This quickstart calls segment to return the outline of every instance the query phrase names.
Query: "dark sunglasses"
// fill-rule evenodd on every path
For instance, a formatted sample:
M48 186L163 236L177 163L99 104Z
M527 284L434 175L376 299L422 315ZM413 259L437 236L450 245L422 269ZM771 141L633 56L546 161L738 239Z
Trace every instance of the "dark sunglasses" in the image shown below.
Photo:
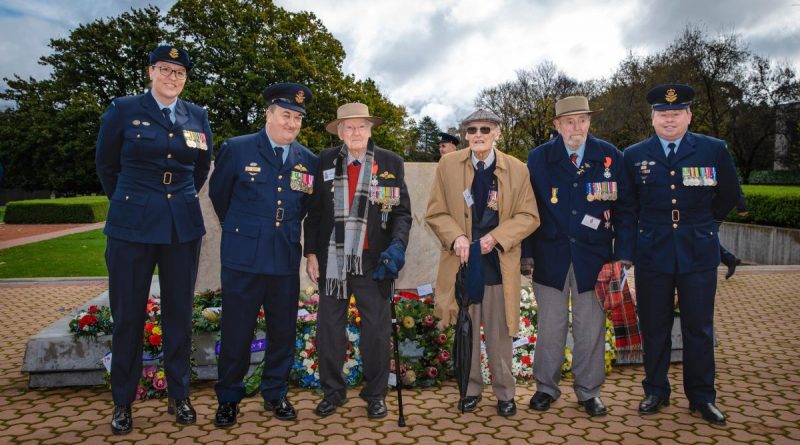
M478 130L478 127L468 127L466 130L467 134L476 134ZM483 134L488 134L492 131L490 127L483 126L485 127L480 127L480 132Z

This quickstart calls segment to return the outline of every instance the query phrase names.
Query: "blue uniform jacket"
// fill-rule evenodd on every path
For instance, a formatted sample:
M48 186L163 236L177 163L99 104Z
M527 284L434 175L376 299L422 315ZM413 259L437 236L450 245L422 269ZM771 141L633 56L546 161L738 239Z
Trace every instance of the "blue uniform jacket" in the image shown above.
M210 166L212 143L212 135L206 110L191 103L178 99L175 109L176 123L172 124L162 113L152 95L147 93L141 95L116 98L103 114L96 149L96 168L104 191L111 201L104 232L107 236L133 242L159 244L190 241L202 237L205 232L198 194L206 180ZM172 239L173 228L178 240Z
M287 158L282 167L278 168L266 131L262 130L256 133L231 138L224 143L216 160L209 186L209 195L223 228L221 247L221 261L223 266L244 272L277 275L299 274L301 252L301 223L306 214L311 191L294 190L291 179L293 172L307 181L316 175L319 158L307 148L295 141L290 146Z
M558 289L563 289L570 264L573 264L579 293L593 289L603 264L615 260L632 260L635 224L632 189L624 170L622 153L612 144L588 135L581 169L576 168L568 158L562 136L557 137L531 151L527 163L541 221L540 227L523 244L523 257L534 257L534 282ZM603 199L587 200L587 183L590 188L592 183L616 183L616 197L606 195Z
M634 262L636 267L666 273L683 273L704 271L718 267L720 260L718 232L718 225L739 200L740 188L733 161L724 141L688 131L681 141L672 163L668 162L659 139L655 135L624 150L624 160L626 172L635 185L637 203L638 229ZM713 183L696 176L701 170L716 177Z

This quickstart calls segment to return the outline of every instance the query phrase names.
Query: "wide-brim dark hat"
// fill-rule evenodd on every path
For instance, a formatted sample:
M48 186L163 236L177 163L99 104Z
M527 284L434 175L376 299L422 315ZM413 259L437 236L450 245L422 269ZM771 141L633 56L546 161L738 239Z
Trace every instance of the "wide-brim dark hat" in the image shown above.
M187 71L192 69L194 65L187 51L183 49L168 45L162 45L155 48L149 55L149 61L151 66L158 61L162 61L177 64L185 67Z
M306 114L306 105L311 102L313 97L311 90L305 86L300 84L287 82L285 83L280 83L269 86L263 90L262 94L268 107L274 104L284 108Z
M439 143L451 143L457 146L459 145L460 141L461 140L457 137L448 133L443 132L439 132L440 139Z
M685 84L670 83L657 86L651 89L646 95L646 99L654 111L675 110L688 108L691 104L695 95L695 90L690 86Z

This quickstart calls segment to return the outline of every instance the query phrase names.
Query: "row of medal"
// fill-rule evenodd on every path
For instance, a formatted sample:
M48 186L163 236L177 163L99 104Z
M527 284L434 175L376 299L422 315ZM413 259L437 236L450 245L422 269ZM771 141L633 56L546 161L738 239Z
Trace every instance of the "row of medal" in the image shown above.
M314 176L310 174L301 172L300 171L292 170L290 180L290 188L295 191L300 191L304 193L309 194L313 193Z
M606 181L607 182L586 183L586 197L587 201L591 202L596 200L601 201L616 200L618 191L617 186L617 182L613 181L610 182Z
M717 184L715 167L683 167L682 169L683 185L688 186L714 186Z
M370 183L369 194L369 199L372 204L379 205L381 206L381 227L385 230L387 227L388 217L393 207L399 205L400 195L400 187L377 186L377 178L374 174Z

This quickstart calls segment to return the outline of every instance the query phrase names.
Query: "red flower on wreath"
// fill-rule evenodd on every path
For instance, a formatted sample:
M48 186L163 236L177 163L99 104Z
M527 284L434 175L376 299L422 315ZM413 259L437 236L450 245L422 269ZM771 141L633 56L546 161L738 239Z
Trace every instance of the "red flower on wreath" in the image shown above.
M85 327L89 325L93 325L97 323L97 317L94 315L88 314L86 315L85 315L79 319L79 328L83 329Z
M532 361L529 355L524 355L521 357L521 361L524 365L529 366L531 365Z
M154 327L155 326L151 323L147 323L144 328L145 332L150 333L151 333Z
M156 334L151 334L148 339L149 343L153 346L160 346L162 342L162 337Z
M89 313L92 314L96 313L99 310L96 305L93 305L89 307L88 310Z

